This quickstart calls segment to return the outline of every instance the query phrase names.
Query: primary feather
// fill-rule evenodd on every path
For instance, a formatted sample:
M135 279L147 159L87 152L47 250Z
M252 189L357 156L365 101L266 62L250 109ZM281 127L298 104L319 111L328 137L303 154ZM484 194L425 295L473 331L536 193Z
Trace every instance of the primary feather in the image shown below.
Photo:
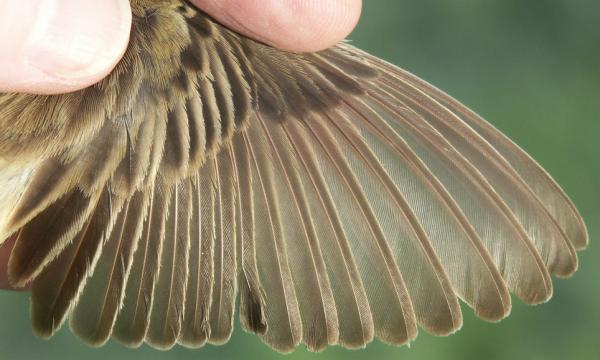
M335 343L350 348L362 347L376 337L388 343L403 344L416 338L418 327L437 335L451 334L462 326L460 298L483 319L497 322L511 311L510 291L530 305L548 300L552 293L551 275L570 276L577 268L577 252L588 244L586 229L576 208L552 178L522 150L466 107L413 75L344 43L316 54L294 54L277 50L232 32L182 0L131 0L134 18L130 44L124 58L110 76L94 86L72 94L49 96L0 93L0 238L17 239L8 264L10 280L16 286L32 286L32 321L36 333L49 338L69 317L72 330L90 345L103 345L111 336L131 347L145 342L162 350L180 344L189 347L226 343L233 330L237 303L241 325L278 351L290 351L302 343L315 352Z

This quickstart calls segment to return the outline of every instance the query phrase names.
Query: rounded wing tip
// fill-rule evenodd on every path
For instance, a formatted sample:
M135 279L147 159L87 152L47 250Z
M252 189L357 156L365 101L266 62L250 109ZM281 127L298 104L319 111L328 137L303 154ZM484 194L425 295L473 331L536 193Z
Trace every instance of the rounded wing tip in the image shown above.
M490 310L489 308L483 307L479 309L475 309L475 313L477 317L487 322L493 323L497 323L503 320L508 317L511 313L512 309L512 305L509 301L509 303L504 305L501 309L501 311Z
M81 322L74 321L72 316L69 321L69 328L73 334L74 334L84 343L89 346L93 348L99 348L105 345L110 337L110 334L108 334L100 329L96 328L92 333L86 328L81 326Z
M144 343L143 336L138 336L123 331L115 330L112 335L112 339L124 346L131 349L136 349L140 347Z
M547 290L546 292L533 293L530 297L525 299L521 299L525 304L534 306L543 304L547 302L552 298L553 294L553 288L551 285Z
M453 317L451 322L444 323L430 324L429 325L421 324L422 328L427 332L435 336L446 337L451 335L457 332L462 328L463 324L463 320L462 313L460 312Z
M574 253L572 257L572 261L563 269L561 271L553 272L553 275L558 278L565 279L572 277L577 271L579 267L579 262L578 257L576 253Z
M145 340L146 343L153 348L160 351L167 351L172 349L176 344L176 340L174 337L158 338L147 336Z
M579 251L586 250L589 245L589 233L587 227L583 221L582 219L582 235L580 239L578 240L576 239L573 243L576 250Z
M206 339L202 339L184 336L180 336L178 340L178 344L188 349L190 349L194 350L199 349L205 346L206 344Z
M33 333L40 338L44 340L49 340L55 333L58 329L54 327L54 325L49 321L41 321L34 316L32 319L32 325Z
M274 350L280 353L285 355L293 353L297 348L300 343L300 339L291 339L293 341L288 341L289 339L283 341L275 339L270 339L265 336L261 336L261 340L268 346Z
M10 261L9 259L8 276L9 285L15 289L22 289L24 290L29 288L35 276L31 271L27 269L21 270L17 270L15 265L12 263L12 255Z

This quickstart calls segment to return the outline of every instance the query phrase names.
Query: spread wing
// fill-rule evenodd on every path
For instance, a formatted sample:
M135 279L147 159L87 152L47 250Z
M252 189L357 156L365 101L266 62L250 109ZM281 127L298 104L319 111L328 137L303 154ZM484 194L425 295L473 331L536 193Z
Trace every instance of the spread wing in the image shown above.
M552 294L551 274L567 277L577 269L576 249L586 247L587 231L575 207L551 177L522 150L462 104L411 74L345 44L316 54L289 54L238 36L187 5L167 4L135 13L131 44L123 60L111 76L92 88L63 96L0 95L0 180L5 187L0 196L0 234L17 240L10 258L9 275L14 286L31 286L33 329L44 338L53 335L68 318L73 331L91 345L103 345L111 336L132 347L145 342L162 349L178 343L189 347L225 343L232 333L236 302L242 327L257 334L274 349L288 352L301 343L316 351L334 343L352 348L361 347L375 338L400 345L416 338L418 326L433 334L448 335L461 327L460 298L483 319L496 322L509 314L512 293L528 304L544 303Z

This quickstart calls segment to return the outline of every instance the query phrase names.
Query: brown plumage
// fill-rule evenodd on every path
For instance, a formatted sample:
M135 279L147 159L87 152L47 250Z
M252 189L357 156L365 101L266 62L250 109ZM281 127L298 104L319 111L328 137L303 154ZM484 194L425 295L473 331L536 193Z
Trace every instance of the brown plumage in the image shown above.
M528 304L544 303L552 294L551 275L567 277L577 269L577 251L587 246L587 231L576 208L550 176L523 151L485 121L447 95L409 73L346 44L313 54L290 54L239 36L182 0L131 0L134 18L130 44L124 58L110 76L94 86L75 93L51 96L0 93L0 239L17 237L9 264L9 276L13 286L31 286L33 329L42 337L51 337L68 318L73 331L92 346L102 345L111 337L129 346L149 345L166 350L178 343L190 347L226 343L233 330L237 302L241 325L278 351L290 351L303 342L312 351L336 344L351 348L363 347L376 337L387 343L404 344L416 338L418 326L435 335L447 335L462 327L460 298L484 320L499 321L511 310L511 292Z

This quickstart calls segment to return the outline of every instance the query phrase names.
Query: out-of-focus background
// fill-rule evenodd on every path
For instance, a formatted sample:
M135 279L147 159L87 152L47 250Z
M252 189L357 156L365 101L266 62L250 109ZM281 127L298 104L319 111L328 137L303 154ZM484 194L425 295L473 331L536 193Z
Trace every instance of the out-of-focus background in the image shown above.
M445 90L478 112L520 144L550 172L572 198L583 214L590 232L591 244L587 251L580 253L580 270L569 280L555 280L554 298L544 306L528 307L515 300L511 316L497 325L478 321L469 308L464 308L465 318L463 330L448 338L436 338L423 332L409 347L396 348L375 342L360 352L333 348L315 355L301 349L285 357L272 351L254 336L243 333L238 326L232 340L225 346L191 350L176 348L168 352L159 352L147 347L131 350L112 342L100 349L91 349L82 344L65 328L48 343L32 335L29 320L28 295L0 291L0 359L144 359L308 359L488 359L600 359L600 193L600 1L594 0L366 0L363 19L351 37L354 44L415 73Z

